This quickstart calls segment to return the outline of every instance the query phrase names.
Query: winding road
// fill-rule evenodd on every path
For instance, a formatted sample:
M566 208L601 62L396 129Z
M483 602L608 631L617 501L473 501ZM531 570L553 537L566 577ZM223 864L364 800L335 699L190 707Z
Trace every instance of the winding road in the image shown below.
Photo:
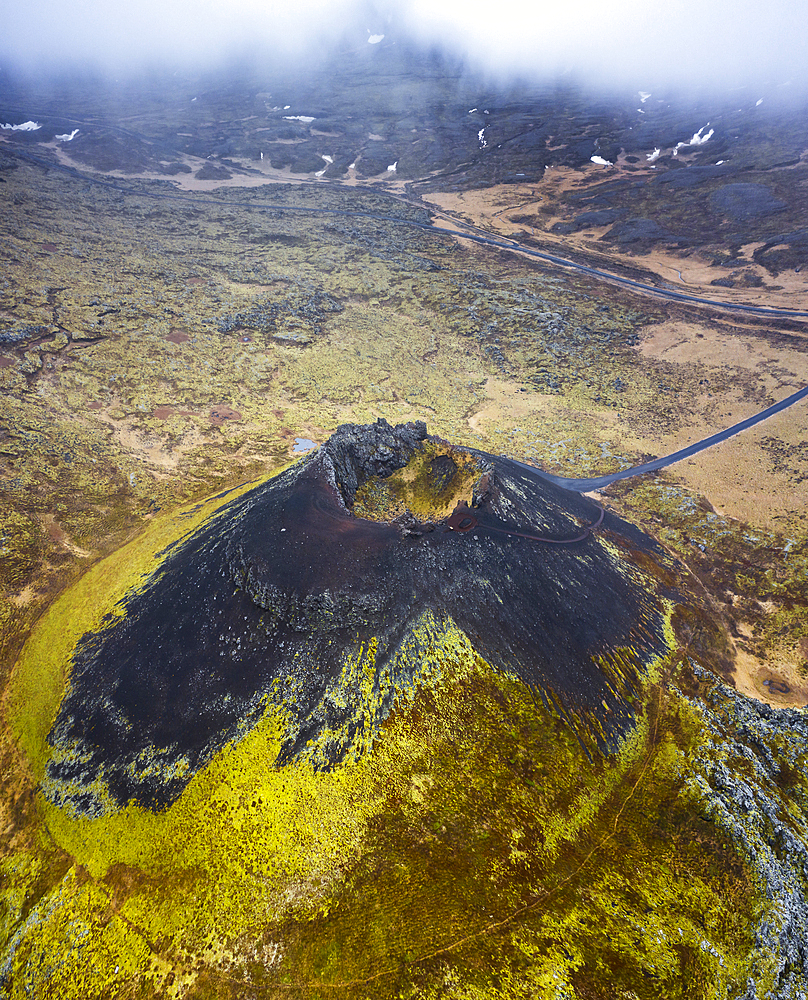
M513 251L557 266L574 270L604 280L625 286L644 294L663 298L669 300L708 306L719 309L771 318L792 319L808 319L808 311L791 310L749 304L733 303L701 297L645 283L551 254L529 248L515 241L487 236L472 232L463 232L443 227L422 227L500 249ZM459 220L454 220L458 226L474 228Z
M790 310L715 300L654 286L551 254L527 248L515 241L499 238L442 211L435 210L410 199L387 194L396 201L447 219L460 228L452 229L398 216L355 210L282 205L254 200L225 200L170 191L139 189L80 171L73 167L32 155L4 144L5 151L18 158L48 169L57 169L86 182L137 197L186 202L199 206L264 208L273 212L365 218L407 226L431 233L438 233L538 259L556 266L574 270L602 280L619 284L641 293L666 299L750 315L784 319L808 320L808 311ZM580 479L559 477L543 472L531 465L510 459L515 464L562 488L577 492L600 489L616 481L658 470L696 454L725 440L790 407L808 396L808 385L760 412L685 448L647 463L604 476Z
M522 468L529 470L545 480L570 491L584 492L603 488L614 482L661 469L701 452L761 422L771 416L788 408L808 396L808 385L780 401L754 415L682 449L649 462L614 473L599 477L575 479L555 476L544 472L531 465L509 459L514 464Z
M416 228L429 233L438 233L521 255L626 287L643 294L678 302L689 303L747 315L784 319L808 320L808 311L735 303L692 295L629 278L566 258L527 247L514 240L499 237L451 215L411 199L381 191L393 200L450 221L457 229L444 227L399 216L355 210L284 205L256 200L225 200L172 191L140 189L81 171L73 167L12 148L4 143L3 150L13 156L45 168L59 170L86 182L137 197L221 207L244 207L254 209L265 209L281 213L366 218ZM320 182L343 188L340 182Z

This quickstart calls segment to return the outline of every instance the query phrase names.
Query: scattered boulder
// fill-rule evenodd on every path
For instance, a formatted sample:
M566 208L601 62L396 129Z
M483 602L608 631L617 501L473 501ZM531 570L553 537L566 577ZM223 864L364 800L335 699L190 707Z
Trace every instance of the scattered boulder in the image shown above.
M173 176L182 173L191 173L192 171L191 167L184 163L178 161L174 161L167 164L161 165L161 173L169 176Z
M552 232L567 233L589 228L594 228L609 225L618 220L623 213L619 209L605 208L585 212L577 216L572 222L556 223L552 228Z
M663 242L668 243L682 243L680 239L670 232L659 225L656 221L644 218L632 218L616 224L601 238L605 241L612 242L625 246L635 244L639 245Z
M196 178L202 180L224 180L232 178L232 173L222 166L218 166L208 160L204 166L195 173Z

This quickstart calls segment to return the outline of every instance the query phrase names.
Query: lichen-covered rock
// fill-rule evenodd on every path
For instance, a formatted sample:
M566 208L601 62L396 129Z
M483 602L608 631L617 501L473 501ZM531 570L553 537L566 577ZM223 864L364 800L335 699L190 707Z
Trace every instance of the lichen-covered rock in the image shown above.
M764 997L780 1000L803 1000L808 993L808 810L808 718L803 711L779 710L742 696L697 667L693 669L703 688L692 700L702 713L706 724L705 741L693 760L693 770L685 779L696 792L708 817L727 832L756 872L768 900L755 933L755 958L760 978L750 981L742 1000L760 1000Z

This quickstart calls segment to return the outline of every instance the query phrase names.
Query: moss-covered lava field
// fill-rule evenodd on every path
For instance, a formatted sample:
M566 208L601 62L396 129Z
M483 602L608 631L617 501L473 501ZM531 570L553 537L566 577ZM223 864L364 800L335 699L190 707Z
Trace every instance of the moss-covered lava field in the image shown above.
M0 137L0 677L4 689L0 768L0 995L9 998L566 998L795 998L808 992L808 414L804 403L666 471L614 483L594 497L553 498L531 522L538 486L508 458L563 476L604 475L668 453L757 412L808 382L808 296L803 286L805 121L781 107L762 118L713 107L714 144L687 144L708 108L671 102L641 134L627 107L572 91L501 92L408 54L318 88L293 77L222 86L198 80L101 96L86 81L55 95L9 86L0 118L44 124ZM390 441L371 445L357 483L323 465L339 426L427 425L413 453L390 465ZM655 295L519 253L521 245L653 286ZM436 230L473 225L514 243L509 250ZM743 314L742 303L790 309L792 316ZM703 305L664 297L682 283ZM217 630L220 597L232 618Z

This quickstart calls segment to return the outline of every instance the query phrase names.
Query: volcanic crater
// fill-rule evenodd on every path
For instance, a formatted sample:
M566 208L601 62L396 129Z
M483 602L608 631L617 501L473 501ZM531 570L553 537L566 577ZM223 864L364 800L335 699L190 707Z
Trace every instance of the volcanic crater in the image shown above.
M394 426L381 419L372 425L343 425L320 447L283 472L226 504L196 530L167 549L159 569L75 647L67 690L48 739L52 750L43 789L49 799L92 816L133 802L154 809L166 808L224 744L255 724L270 704L283 713L285 733L278 767L306 754L326 769L372 738L405 689L420 681L424 660L433 661L449 629L460 630L473 651L497 669L518 677L574 730L588 753L610 753L633 725L633 698L650 663L668 650L665 623L671 600L664 552L654 540L596 503L506 459L429 437L422 421Z

